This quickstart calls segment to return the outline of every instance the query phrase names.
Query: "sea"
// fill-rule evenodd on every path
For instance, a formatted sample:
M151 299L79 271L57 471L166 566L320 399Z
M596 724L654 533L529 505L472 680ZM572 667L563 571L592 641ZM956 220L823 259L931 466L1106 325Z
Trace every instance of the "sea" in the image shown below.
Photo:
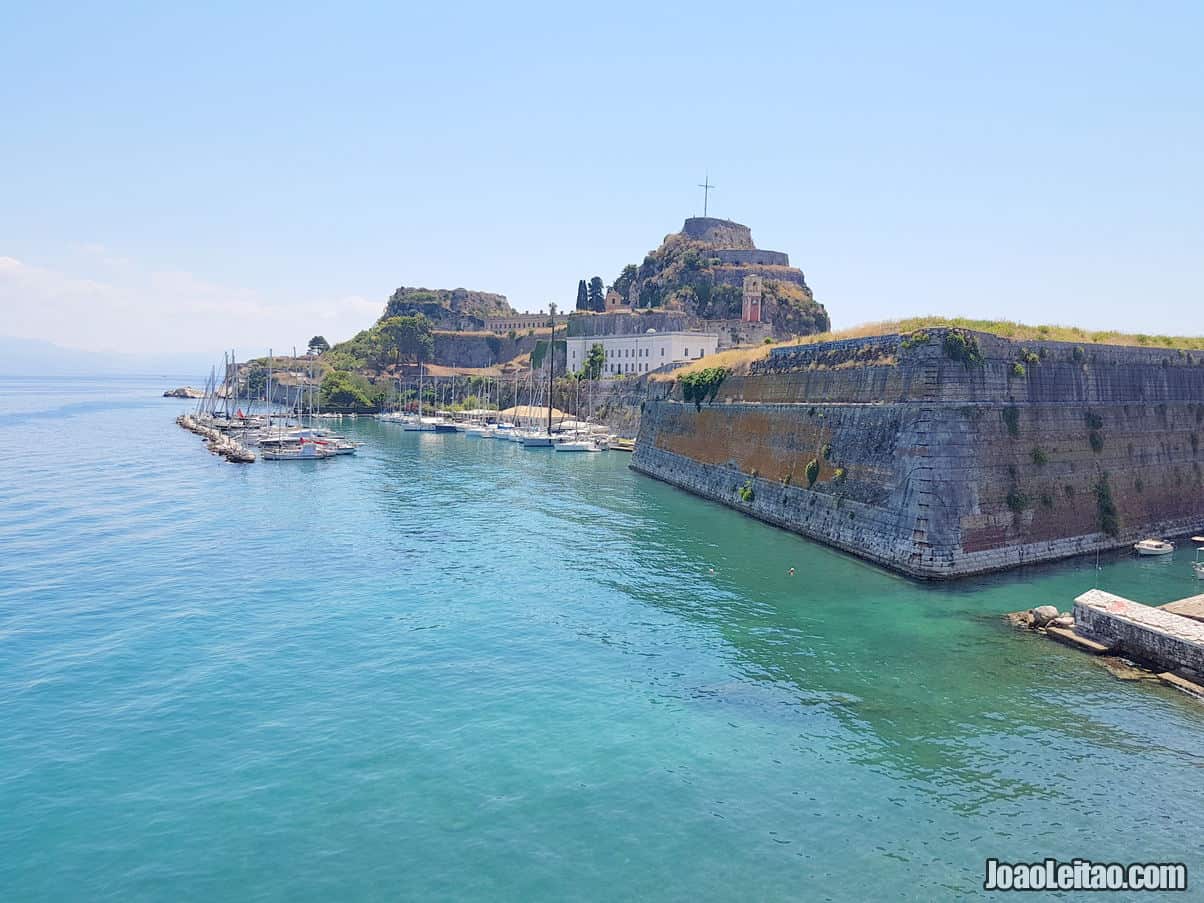
M1204 705L1156 682L1119 680L1092 657L1006 625L1004 613L1047 603L1065 610L1092 586L1156 604L1199 592L1185 549L1162 561L1115 555L946 584L921 585L632 472L625 452L569 455L458 435L411 433L370 419L342 420L339 428L364 444L357 456L310 462L223 463L172 420L194 403L159 396L189 377L0 378L0 898L7 901L738 900L944 900L981 896L985 861L1186 862L1193 898L1204 879Z

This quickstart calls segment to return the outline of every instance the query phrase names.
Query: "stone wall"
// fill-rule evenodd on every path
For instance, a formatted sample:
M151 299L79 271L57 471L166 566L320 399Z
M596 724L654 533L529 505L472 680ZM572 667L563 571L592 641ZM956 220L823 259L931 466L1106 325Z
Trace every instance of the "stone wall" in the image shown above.
M696 327L698 320L685 312L675 311L653 311L655 312L574 314L569 317L567 334L571 337L644 334L650 328L660 332L687 331Z
M706 242L720 248L731 249L755 249L749 227L732 221L707 217L693 217L685 220L682 233L692 240Z
M642 414L649 398L660 397L668 388L669 384L650 381L644 378L619 378L595 381L592 388L592 418L594 422L605 425L615 435L633 439L638 433ZM588 399L583 390L581 401L583 415L589 412ZM570 406L561 409L572 410L572 398L565 397L562 401Z
M724 264L747 265L763 265L789 267L789 256L783 252L755 249L721 249L715 251L714 255Z
M509 361L521 354L530 353L539 338L522 334L512 340L506 335L486 335L436 331L434 335L434 363L444 366L482 368Z
M730 264L711 268L710 273L715 283L742 288L744 278L749 275L760 275L764 280L791 283L806 288L805 275L799 268L761 264L750 264L740 265Z
M673 397L648 403L632 465L640 471L914 576L952 577L1123 546L1147 535L1191 532L1204 524L1204 480L1200 444L1204 420L1204 353L1048 343L1014 343L974 333L982 362L965 363L950 356L945 331L935 330L922 341L895 336L776 349L747 376L725 379L713 402L697 407ZM741 501L739 488L752 488L752 501Z
M701 320L700 331L707 333L715 333L719 337L717 350L725 350L733 347L764 344L765 340L775 338L773 324L769 322L747 322L737 319Z
M1204 675L1204 625L1187 618L1096 589L1076 597L1074 611L1076 631L1137 661L1171 671L1186 667Z

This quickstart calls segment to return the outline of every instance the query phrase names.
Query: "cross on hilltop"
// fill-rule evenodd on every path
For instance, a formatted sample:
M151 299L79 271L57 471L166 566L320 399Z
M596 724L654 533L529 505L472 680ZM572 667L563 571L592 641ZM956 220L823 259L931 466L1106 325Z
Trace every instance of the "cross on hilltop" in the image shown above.
M704 188L704 217L707 216L709 193L710 190L717 187L709 182L709 174L704 176L704 182L696 186Z

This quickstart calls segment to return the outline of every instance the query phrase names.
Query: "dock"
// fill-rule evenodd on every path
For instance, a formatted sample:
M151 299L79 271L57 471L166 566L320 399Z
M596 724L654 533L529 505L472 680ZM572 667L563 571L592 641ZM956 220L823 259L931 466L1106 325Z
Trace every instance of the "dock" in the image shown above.
M1204 673L1204 624L1166 609L1143 604L1094 588L1075 599L1074 614L1076 632L1141 662L1157 666L1160 671L1173 672L1185 668L1198 673Z
M1200 622L1204 622L1204 595L1196 595L1162 605L1160 609Z
M1102 590L1093 589L1076 597L1072 613L1059 613L1055 606L1045 605L1008 615L1007 620L1017 627L1034 631L1064 645L1094 655L1115 676L1125 680L1154 679L1204 701L1204 595L1197 595L1160 606L1145 605Z

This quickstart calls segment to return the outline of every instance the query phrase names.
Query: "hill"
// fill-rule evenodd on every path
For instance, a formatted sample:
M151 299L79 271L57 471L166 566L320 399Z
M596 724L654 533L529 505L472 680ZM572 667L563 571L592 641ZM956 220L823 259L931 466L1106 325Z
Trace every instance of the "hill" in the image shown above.
M424 315L436 328L455 329L479 329L484 327L486 318L516 314L505 295L459 288L451 289L433 289L402 286L395 290L387 303L381 320L396 316Z
M740 319L745 276L759 275L763 282L763 319L772 323L777 336L808 335L830 329L829 317L823 305L816 302L801 270L790 266L786 253L756 249L748 226L714 218L688 218L681 232L670 235L638 265L626 266L615 283L616 292L634 300L639 307L679 310L707 320Z

